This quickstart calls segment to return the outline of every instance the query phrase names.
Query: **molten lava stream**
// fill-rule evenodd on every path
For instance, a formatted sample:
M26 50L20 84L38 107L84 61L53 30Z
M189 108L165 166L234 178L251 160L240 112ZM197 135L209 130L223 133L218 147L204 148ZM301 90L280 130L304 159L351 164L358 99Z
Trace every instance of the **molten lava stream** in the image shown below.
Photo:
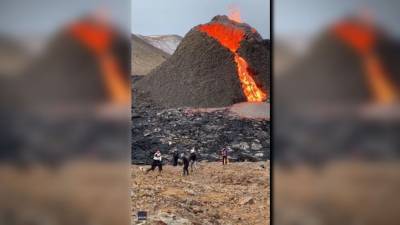
M336 24L333 28L334 34L357 53L363 62L363 67L369 87L375 102L382 104L390 104L396 102L398 99L398 91L396 87L390 79L390 76L385 69L379 57L375 52L376 40L376 32L372 27L367 24L361 24L346 22L347 21Z
M250 73L249 66L245 59L239 56L237 52L240 46L240 43L244 37L244 33L241 29L218 23L213 23L211 24L203 25L199 26L199 30L206 33L209 36L215 39L223 46L231 51L234 56L235 61L237 66L237 71L243 92L246 97L247 101L252 102L261 102L267 100L267 93L257 86L257 85L253 78L253 74Z
M89 49L99 64L102 73L103 81L109 97L112 103L121 104L128 104L130 101L130 90L128 82L123 79L124 75L118 63L117 58L112 52L112 46L113 34L108 25L100 23L96 23L92 21L82 21L72 25L69 29L72 35L85 46Z
M103 73L103 79L106 85L106 87L112 101L117 104L124 104L129 103L130 99L129 92L129 87L123 79L123 74L120 70L116 58L108 54L103 55L99 56L101 69Z
M244 58L240 57L236 52L234 56L235 61L237 65L238 75L241 82L242 89L247 99L247 101L252 102L261 102L267 99L267 94L257 87L257 86L248 69L248 65Z
M376 55L371 53L363 57L364 68L368 77L368 81L374 96L376 102L385 104L389 104L394 102L398 100L397 98L396 89L394 85L390 81L379 59Z

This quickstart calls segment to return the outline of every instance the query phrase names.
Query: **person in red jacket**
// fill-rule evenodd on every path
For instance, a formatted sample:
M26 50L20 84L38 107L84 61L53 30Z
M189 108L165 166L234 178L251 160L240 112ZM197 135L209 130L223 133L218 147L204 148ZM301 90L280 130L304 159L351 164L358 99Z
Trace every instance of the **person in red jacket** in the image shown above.
M224 147L223 149L222 147L221 154L222 160L222 164L224 165L228 164L228 148Z

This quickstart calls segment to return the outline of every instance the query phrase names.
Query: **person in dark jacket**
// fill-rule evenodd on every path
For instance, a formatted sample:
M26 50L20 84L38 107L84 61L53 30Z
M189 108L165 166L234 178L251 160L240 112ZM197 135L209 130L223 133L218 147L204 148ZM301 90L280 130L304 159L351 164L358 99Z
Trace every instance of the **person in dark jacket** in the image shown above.
M177 166L178 165L179 155L178 151L174 151L173 154L173 166Z
M188 171L189 165L189 160L187 156L183 154L182 153L183 168L183 176L188 175L189 175L189 169Z

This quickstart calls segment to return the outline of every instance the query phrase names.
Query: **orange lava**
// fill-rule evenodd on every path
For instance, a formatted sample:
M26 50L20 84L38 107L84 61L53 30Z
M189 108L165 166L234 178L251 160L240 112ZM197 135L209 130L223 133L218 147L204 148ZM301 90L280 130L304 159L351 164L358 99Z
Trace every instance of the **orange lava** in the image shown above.
M244 58L240 57L237 51L244 36L244 31L240 29L231 26L218 23L210 23L212 24L201 25L197 28L202 32L205 32L211 37L215 39L223 46L229 49L234 55L234 59L236 63L237 67L238 75L244 95L246 96L247 101L252 102L261 102L266 100L267 96L266 92L259 88L253 78L254 74L250 72L248 64Z
M344 21L335 25L333 29L336 35L360 54L366 54L371 51L375 43L376 39L376 35L374 30L372 27L365 25L352 22L348 22Z
M241 82L243 91L249 102L258 102L265 101L267 97L266 93L260 90L255 83L255 82L249 72L248 68L249 68L248 64L245 60L245 59L241 57L237 54L235 52L234 57L235 55L235 61L238 67L238 72L239 78Z
M74 37L87 47L95 56L99 63L103 76L103 80L112 102L119 104L126 104L130 102L130 91L128 82L124 80L124 76L122 71L119 67L117 59L112 53L111 51L113 35L108 25L91 21L80 21L70 26L69 30L73 37Z
M368 78L369 85L373 91L375 100L376 102L386 104L390 104L396 102L398 99L396 87L388 78L387 72L385 70L377 54L368 54L364 56L363 61L364 65L364 69L368 75L369 79Z
M335 25L333 29L334 34L356 52L361 57L370 89L373 94L375 102L387 104L393 103L398 100L397 92L396 88L390 80L389 75L385 70L378 56L375 51L376 37L376 32L371 25L361 23L344 21Z
M213 38L220 42L220 44L227 48L231 51L235 53L239 48L240 47L240 43L244 36L244 31L240 29L235 28L231 26L224 25L220 23L210 23L212 24L200 25L198 29L201 31L206 33Z

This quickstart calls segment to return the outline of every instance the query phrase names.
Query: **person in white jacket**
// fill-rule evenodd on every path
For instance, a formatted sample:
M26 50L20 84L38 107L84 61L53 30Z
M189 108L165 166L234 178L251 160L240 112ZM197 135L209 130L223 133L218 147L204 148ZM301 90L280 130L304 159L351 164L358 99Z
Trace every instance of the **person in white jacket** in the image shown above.
M196 168L197 157L196 153L195 148L192 148L190 151L190 159L189 157L190 162L191 172L193 172L193 169Z
M153 157L153 161L151 167L152 168L150 168L145 172L154 171L157 166L160 173L162 170L162 156L160 151L158 150L157 150Z

